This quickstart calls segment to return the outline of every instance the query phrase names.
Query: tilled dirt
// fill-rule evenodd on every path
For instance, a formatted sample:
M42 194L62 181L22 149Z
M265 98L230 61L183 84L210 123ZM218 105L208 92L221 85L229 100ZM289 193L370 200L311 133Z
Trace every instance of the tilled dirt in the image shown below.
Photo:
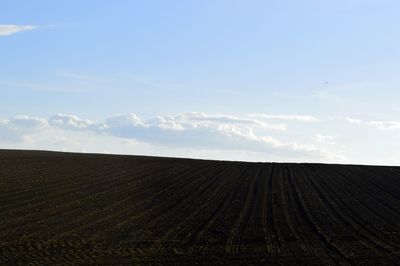
M315 164L260 163L196 160L138 156L126 156L2 150L0 154L0 264L11 265L195 265L397 265L400 258L400 167Z

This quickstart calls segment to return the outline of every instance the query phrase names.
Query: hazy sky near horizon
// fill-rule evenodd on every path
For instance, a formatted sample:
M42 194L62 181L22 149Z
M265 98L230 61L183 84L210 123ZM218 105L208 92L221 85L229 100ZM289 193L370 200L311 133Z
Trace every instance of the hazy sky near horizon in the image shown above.
M100 0L76 1L25 1L2 1L0 14L0 148L39 149L157 155L234 160L332 162L374 164L400 164L400 67L400 2L392 0L341 0L327 1L311 0L289 1L241 0L189 1L104 1Z

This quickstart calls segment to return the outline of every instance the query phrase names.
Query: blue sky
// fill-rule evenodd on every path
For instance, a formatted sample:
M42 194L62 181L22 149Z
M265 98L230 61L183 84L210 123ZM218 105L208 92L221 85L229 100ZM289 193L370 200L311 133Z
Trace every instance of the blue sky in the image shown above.
M315 0L281 1L117 1L4 1L0 13L0 148L31 148L76 151L163 155L170 156L240 160L348 162L352 163L399 164L400 108L397 103L399 98L400 26L398 1L349 0L321 1Z

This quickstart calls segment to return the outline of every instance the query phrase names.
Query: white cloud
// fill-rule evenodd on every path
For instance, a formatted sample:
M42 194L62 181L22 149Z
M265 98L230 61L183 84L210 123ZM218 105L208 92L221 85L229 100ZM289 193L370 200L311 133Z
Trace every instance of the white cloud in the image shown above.
M40 129L44 128L48 126L48 123L46 119L36 117L26 116L17 116L7 121L12 128L17 129Z
M173 116L170 115L162 117L159 116L154 119L149 121L150 124L159 123L172 126L178 129L187 128L214 127L220 125L227 125L231 124L244 126L248 126L270 130L286 130L286 125L282 124L269 124L259 120L236 116L229 115L213 114L209 114L197 112L186 112L179 115Z
M84 151L97 151L108 144L96 140L110 139L110 143L132 141L142 147L150 147L154 151L159 151L152 155L167 154L182 157L187 157L186 153L196 157L199 150L204 154L208 151L212 154L232 154L226 158L219 159L235 158L234 154L257 154L258 158L264 158L268 160L295 161L341 161L341 157L323 147L318 147L318 142L313 144L305 143L300 143L296 140L286 141L279 140L279 136L273 136L273 132L285 132L286 127L278 125L265 123L255 119L220 114L216 115L201 113L184 113L177 115L167 115L143 120L134 113L110 116L102 122L79 118L73 115L59 114L47 119L24 116L17 117L7 120L0 121L0 144L13 143L18 147L24 146L29 147L43 146L43 138L47 138L51 149L65 150L69 147L76 151L79 144L85 146ZM87 143L96 143L99 147L95 149Z
M269 114L251 114L247 116L250 117L252 117L264 119L281 120L293 121L306 122L314 122L319 120L316 117L307 115L285 115L279 114L275 115Z
M400 122L396 121L369 121L368 124L372 126L377 127L377 128L385 130L400 129Z
M111 127L118 127L137 126L144 126L144 124L141 120L137 115L133 113L128 113L130 114L120 114L114 115L106 119L106 125L110 126Z
M53 126L60 127L66 129L89 129L93 130L100 129L104 127L104 124L100 123L86 119L80 119L79 117L71 115L62 114L58 114L53 116L49 119L49 124Z
M361 120L349 117L345 117L344 119L349 123L354 124L361 124L364 122Z
M165 116L160 116L144 121L134 114L120 115L112 116L106 120L107 131L113 135L125 138L131 138L150 143L172 146L204 148L212 148L234 150L244 150L282 154L291 152L296 154L305 153L313 154L319 156L324 156L327 154L319 153L315 148L289 143L282 143L270 136L260 136L255 133L254 129L259 128L266 130L285 130L287 127L280 125L270 125L254 119L244 118L226 115L213 115L202 113L197 113L189 112L174 116L169 115Z
M0 36L12 35L13 34L23 31L32 30L37 28L36 26L30 25L10 25L0 24Z
M391 130L400 129L400 121L366 121L352 118L346 117L345 119L348 123L355 124L361 124L370 126L374 127L378 129L385 130Z
M26 116L17 116L7 120L0 120L0 139L16 141L24 139L28 135L34 132L40 131L48 127L49 125L46 119L36 117Z
M333 145L335 144L334 137L332 136L319 134L315 134L315 138L317 142L322 144Z
M196 112L187 112L175 118L175 119L183 121L189 121L192 123L209 123L232 124L230 123L236 124L249 125L261 127L266 129L277 130L286 130L286 126L282 124L268 124L259 120L250 118L233 116L229 115L222 115L220 114L216 115L212 115L204 113Z

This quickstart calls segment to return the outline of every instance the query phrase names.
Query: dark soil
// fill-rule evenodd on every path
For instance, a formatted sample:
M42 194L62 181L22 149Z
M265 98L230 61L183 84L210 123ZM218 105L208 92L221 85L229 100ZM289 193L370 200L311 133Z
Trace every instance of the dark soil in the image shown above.
M396 265L400 258L400 167L316 164L254 163L149 157L1 150L0 155L0 264L11 265L200 265Z

